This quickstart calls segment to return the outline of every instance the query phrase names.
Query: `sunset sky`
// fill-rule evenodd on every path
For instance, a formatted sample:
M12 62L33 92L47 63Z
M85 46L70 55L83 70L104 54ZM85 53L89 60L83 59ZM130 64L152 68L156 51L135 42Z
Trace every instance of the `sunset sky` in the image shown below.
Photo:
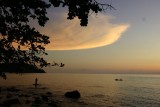
M160 16L159 12L160 8L160 0L100 0L96 0L108 3L112 3L116 10L106 10L106 12L99 13L98 15L92 14L89 18L89 23L87 27L80 27L78 19L71 20L67 20L67 8L52 8L48 11L50 19L44 28L38 28L42 33L47 34L50 38L51 44L45 47L49 55L45 57L49 62L63 62L66 66L62 68L57 67L45 68L46 72L63 72L70 73L68 72L81 73L160 73Z

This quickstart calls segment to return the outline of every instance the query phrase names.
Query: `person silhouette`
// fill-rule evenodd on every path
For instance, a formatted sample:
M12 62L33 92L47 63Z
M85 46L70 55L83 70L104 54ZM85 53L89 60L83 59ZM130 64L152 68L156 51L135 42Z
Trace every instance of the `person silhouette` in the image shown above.
M38 83L38 79L36 77L35 82L35 87L37 87Z

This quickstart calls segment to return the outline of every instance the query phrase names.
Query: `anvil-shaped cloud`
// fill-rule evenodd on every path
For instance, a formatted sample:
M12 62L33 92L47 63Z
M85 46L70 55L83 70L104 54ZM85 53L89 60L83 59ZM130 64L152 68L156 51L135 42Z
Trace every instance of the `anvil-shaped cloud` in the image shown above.
M50 44L46 46L46 50L69 50L86 49L99 47L108 45L113 43L117 41L121 36L124 31L126 31L129 26L128 24L113 24L109 21L113 18L111 17L106 15L100 14L97 15L99 16L92 15L89 19L89 23L87 27L82 27L78 24L80 23L78 19L76 19L69 21L65 19L63 19L64 15L60 15L61 17L57 20L52 23L50 21L49 24L45 27L48 27L44 30L41 31L50 37L51 44L50 42Z

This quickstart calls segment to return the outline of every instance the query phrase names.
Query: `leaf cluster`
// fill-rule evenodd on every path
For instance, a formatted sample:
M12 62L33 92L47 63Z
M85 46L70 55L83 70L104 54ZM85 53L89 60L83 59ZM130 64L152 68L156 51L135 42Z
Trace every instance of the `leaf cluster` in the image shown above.
M105 4L101 4L95 0L50 0L51 4L55 7L60 7L58 6L66 7L64 6L68 7L68 15L67 19L71 20L75 18L76 17L78 17L80 21L80 25L83 26L87 26L88 22L88 17L90 12L94 12L97 13L103 11L104 11L104 7L111 7L111 5Z

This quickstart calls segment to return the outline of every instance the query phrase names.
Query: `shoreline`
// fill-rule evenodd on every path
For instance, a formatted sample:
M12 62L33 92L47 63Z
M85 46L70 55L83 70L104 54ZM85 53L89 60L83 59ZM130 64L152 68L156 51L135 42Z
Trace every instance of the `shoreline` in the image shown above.
M42 86L38 86L37 89L34 85L29 87L17 86L1 87L0 88L0 106L11 107L11 106L22 107L22 106L25 107L58 107L60 106L60 102L56 101L52 92L50 92L48 88Z

